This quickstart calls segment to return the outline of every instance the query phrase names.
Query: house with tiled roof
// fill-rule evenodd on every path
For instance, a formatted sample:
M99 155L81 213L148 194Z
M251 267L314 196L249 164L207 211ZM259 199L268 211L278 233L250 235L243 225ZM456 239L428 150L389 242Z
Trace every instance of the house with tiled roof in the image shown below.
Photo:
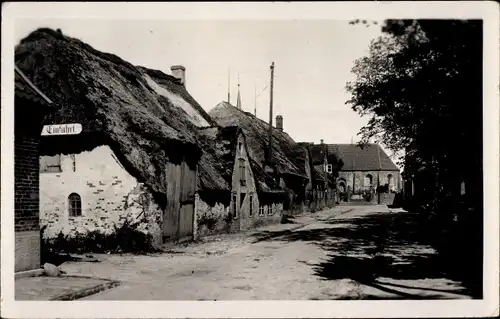
M346 196L351 196L356 199L366 192L375 193L378 189L386 193L398 193L402 188L400 170L391 159L381 146L377 144L360 145L356 144L329 144L321 143L312 146L312 160L319 163L329 156L335 155L343 162L337 178L337 188L344 200L351 200Z
M328 144L328 152L339 155L343 162L343 167L339 173L338 182L339 190L356 195L364 192L377 190L380 186L385 187L392 193L400 192L401 188L401 181L400 170L382 148L377 144L370 144L362 146L355 144Z

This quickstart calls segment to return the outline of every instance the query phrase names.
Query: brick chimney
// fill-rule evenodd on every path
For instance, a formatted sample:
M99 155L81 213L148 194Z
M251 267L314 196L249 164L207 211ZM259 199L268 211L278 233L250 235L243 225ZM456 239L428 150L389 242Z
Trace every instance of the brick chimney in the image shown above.
M185 86L185 80L186 82L185 75L185 67L181 65L175 65L171 67L172 76L176 78L180 79L180 83Z
M320 139L320 144L324 144L324 140L322 139Z
M276 118L276 128L281 131L283 131L283 117L281 115L277 115Z

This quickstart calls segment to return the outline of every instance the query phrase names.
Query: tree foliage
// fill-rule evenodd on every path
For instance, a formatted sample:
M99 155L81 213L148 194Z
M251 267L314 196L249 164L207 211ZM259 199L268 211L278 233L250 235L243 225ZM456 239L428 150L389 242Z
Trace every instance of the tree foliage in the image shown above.
M482 150L482 22L474 20L386 20L382 26L382 35L371 42L369 55L356 60L352 69L356 80L347 83L346 89L351 95L351 99L346 103L361 115L369 117L368 124L360 130L362 143L374 140L380 142L394 152L404 151L405 155L399 159L404 166L406 176L413 176L425 169L429 178L433 179L434 188L430 191L435 199L450 184L456 185L458 179L472 181L471 185L479 184L478 173L482 174L481 170ZM467 158L467 165L462 164Z

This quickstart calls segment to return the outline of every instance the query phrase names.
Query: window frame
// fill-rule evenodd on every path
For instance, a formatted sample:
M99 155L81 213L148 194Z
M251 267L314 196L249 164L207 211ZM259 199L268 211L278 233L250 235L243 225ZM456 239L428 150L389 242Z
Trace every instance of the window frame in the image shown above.
M42 173L61 173L62 171L62 161L61 154L55 154L57 155L49 156L41 156L38 161L42 161L44 159L48 159L57 158L58 165L41 165L42 163L39 164L39 172Z
M366 174L364 177L364 181L363 186L365 187L369 187L373 185L373 176L370 174ZM369 182L369 184L367 184L367 179Z
M81 197L78 193L72 192L68 197L68 216L71 217L80 217L83 215L82 212L82 201ZM76 207L75 205L76 202Z

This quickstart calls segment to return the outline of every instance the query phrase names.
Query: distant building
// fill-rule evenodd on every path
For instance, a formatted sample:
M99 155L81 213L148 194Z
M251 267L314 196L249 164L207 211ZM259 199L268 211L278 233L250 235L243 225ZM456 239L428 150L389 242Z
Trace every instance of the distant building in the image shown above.
M312 197L319 201L324 201L327 206L334 204L334 202L338 201L338 196L336 186L336 180L338 172L338 167L341 165L336 155L328 153L327 145L325 145L322 139L320 144L304 143L302 144L306 145L310 152L311 164L317 176L314 180L318 181L312 185L310 192Z
M315 155L313 156L319 169L326 166L320 162L328 163L328 157L334 155L342 161L342 165L336 180L336 187L341 201L349 201L356 200L365 201L367 200L372 203L387 203L391 204L394 199L394 194L400 192L402 188L400 169L394 163L382 148L377 144L369 144L362 147L356 144L328 144L321 142L322 143L310 146ZM383 194L378 198L377 189Z

